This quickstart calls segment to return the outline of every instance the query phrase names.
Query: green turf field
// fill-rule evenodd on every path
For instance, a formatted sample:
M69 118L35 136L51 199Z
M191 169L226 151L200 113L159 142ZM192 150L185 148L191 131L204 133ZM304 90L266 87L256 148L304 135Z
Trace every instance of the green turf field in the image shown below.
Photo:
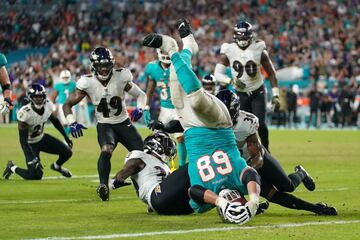
M161 216L146 213L146 206L136 198L135 192L132 186L112 191L109 202L101 202L95 191L98 184L96 165L99 152L95 128L85 131L85 136L74 141L74 155L66 165L74 175L73 179L58 178L58 173L49 169L56 157L44 154L40 157L44 166L44 181L24 181L14 174L9 181L0 180L0 239L37 239L41 238L58 239L173 239L280 239L360 239L360 185L360 131L270 131L271 152L279 159L286 171L291 172L296 164L302 163L316 180L317 188L316 192L308 192L302 185L295 191L296 195L312 202L323 201L337 207L339 215L334 217L318 216L302 211L290 210L271 205L266 213L255 218L244 226L222 223L214 210L202 215L178 216ZM12 159L21 167L25 166L23 155L18 142L18 135L16 127L2 127L0 129L0 166L2 172L8 160ZM126 151L119 145L112 157L112 174L122 166ZM47 128L47 132L60 136L51 128ZM142 130L143 137L147 134L148 130Z

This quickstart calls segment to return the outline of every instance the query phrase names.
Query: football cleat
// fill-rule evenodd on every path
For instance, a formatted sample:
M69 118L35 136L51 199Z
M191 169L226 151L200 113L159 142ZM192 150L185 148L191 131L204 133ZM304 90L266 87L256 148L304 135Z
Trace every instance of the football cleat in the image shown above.
M178 31L181 38L184 38L191 34L192 34L191 27L189 21L183 18L179 20L176 23L176 27Z
M337 213L337 209L333 207L328 206L326 203L323 203L321 202L316 204L318 207L319 205L319 211L316 213L319 215L324 215L335 216L339 213Z
M14 162L10 160L9 162L8 160L8 162L5 169L3 173L3 178L5 179L9 179L9 177L14 173L11 171L11 167L15 166L15 163Z
M60 166L61 167L55 168L54 162L50 167L51 169L60 173L65 177L69 178L72 177L72 173L67 169Z
M264 213L269 207L269 202L267 201L263 202L261 202L258 207L256 214L257 215Z
M164 54L168 54L170 57L170 53L171 54L178 51L178 46L176 40L169 36L153 33L149 33L143 40L142 45L145 46L153 48L159 48Z
M149 33L143 40L142 45L147 47L156 48L160 48L162 44L162 36L159 34L153 33Z
M108 186L104 184L100 184L97 189L97 193L98 195L102 200L103 201L109 201L109 190Z
M302 172L304 174L304 178L302 182L303 182L304 186L310 191L314 191L316 186L314 181L313 179L305 169L300 165L299 165L295 167L295 172Z

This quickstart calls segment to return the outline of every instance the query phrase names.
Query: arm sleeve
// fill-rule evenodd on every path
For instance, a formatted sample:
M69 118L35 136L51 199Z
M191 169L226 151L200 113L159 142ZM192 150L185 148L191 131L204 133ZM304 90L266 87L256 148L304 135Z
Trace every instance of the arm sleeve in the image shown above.
M31 161L35 158L36 158L35 154L33 153L31 148L28 142L27 143L28 137L28 129L19 129L19 137L21 146L23 151L25 155L25 157L27 161Z
M62 136L67 137L66 133L63 127L58 118L56 118L52 113L49 118L49 119L54 126L62 135Z
M128 92L130 95L136 98L137 98L137 107L143 109L145 109L144 108L146 104L146 96L145 92L140 89L135 83L129 83L132 85L129 91Z

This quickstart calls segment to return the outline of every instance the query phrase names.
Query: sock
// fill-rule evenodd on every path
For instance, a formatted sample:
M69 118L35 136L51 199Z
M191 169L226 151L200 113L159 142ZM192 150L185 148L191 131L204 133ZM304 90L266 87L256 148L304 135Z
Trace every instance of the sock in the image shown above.
M290 178L290 179L294 187L294 189L298 187L302 182L305 176L304 176L303 172L299 171L294 173L293 173L287 176Z
M187 152L186 147L184 142L178 142L178 146L179 158L179 165L180 167L185 165L186 163L187 156Z
M280 205L287 208L300 210L304 210L316 213L318 212L320 207L316 205L303 200L296 197L288 193L276 192L271 199L268 199L269 201Z
M194 38L193 34L189 34L189 35L183 38L182 39L183 45L183 49L188 49L192 54L196 54L197 53L199 49L197 44Z
M177 77L178 75L178 80L186 94L189 94L198 90L202 87L199 80L195 74L183 59L180 53L176 52L171 56L171 60L174 67L176 71Z
M111 170L111 164L110 160L112 155L106 152L101 152L98 162L98 172L100 181L100 185L102 183L107 185L108 186L110 170Z
M11 167L11 170L14 174L17 167L16 165L15 165Z

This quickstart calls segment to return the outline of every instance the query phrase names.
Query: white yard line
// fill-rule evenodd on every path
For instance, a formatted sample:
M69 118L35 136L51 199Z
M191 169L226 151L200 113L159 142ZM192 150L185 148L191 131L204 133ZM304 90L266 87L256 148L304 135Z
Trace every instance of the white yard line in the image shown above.
M253 226L237 226L218 228L206 228L186 230L166 231L153 232L133 233L124 233L105 235L84 236L62 237L51 237L43 238L27 239L30 240L72 240L93 239L111 239L118 238L139 237L161 235L166 235L187 234L192 233L221 231L238 230L248 230L261 229L284 228L291 228L307 226L327 225L340 224L353 224L360 223L360 220L351 220L347 221L337 221L315 222L294 223L284 224L265 225Z
M98 177L97 173L96 175L74 175L70 178L73 179L79 179L94 178L98 178ZM68 179L62 176L46 176L48 177L43 177L42 180L53 180L64 179Z
M314 192L331 192L342 191L346 191L350 189L346 187L341 187L343 188L331 188L319 189L315 189ZM307 190L295 190L295 192L293 193L300 192L310 192Z
M93 202L96 200L94 199L50 199L48 200L25 200L21 201L17 200L6 200L4 201L0 200L0 205L5 204L42 204L53 203L72 202ZM125 199L137 199L137 197L135 196L120 196L118 197L111 197L110 200Z

